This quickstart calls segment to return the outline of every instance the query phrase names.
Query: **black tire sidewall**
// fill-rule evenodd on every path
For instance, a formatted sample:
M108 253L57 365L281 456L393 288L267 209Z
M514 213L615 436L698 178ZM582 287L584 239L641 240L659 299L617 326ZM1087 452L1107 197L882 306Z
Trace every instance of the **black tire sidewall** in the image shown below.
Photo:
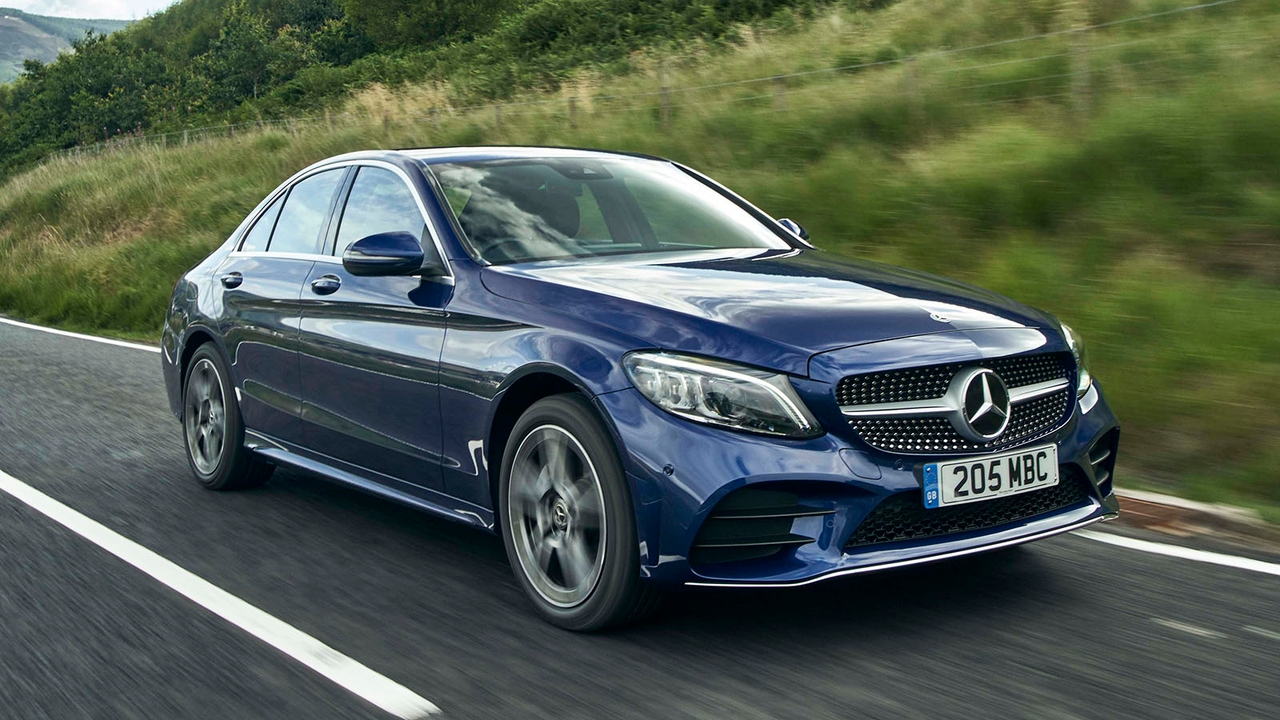
M567 629L582 631L600 629L624 620L632 613L640 586L638 538L631 493L613 440L589 401L580 395L566 394L549 397L537 402L524 413L514 427L506 446L502 460L499 494L499 522L509 561L517 581L542 615L552 623ZM605 558L600 578L588 598L573 608L560 608L543 599L525 575L516 552L512 531L507 522L510 473L517 449L531 431L547 423L560 426L574 436L588 454L600 481L606 515Z

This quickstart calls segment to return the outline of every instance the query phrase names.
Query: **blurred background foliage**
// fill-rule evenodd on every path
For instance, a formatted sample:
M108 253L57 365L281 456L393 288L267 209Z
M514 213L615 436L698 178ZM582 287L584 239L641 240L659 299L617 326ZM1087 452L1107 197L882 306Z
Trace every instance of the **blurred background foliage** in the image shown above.
M721 179L772 214L799 219L824 251L901 264L973 282L1052 311L1081 331L1090 344L1093 368L1123 422L1120 483L1256 507L1280 521L1280 332L1280 6L1267 0L1244 0L1178 13L1185 0L919 0L829 3L547 0L489 13L483 3L450 4L430 32L448 34L430 49L386 51L337 2L305 23L282 3L238 4L188 0L125 35L144 52L95 38L131 69L114 80L143 90L82 96L84 107L135 108L140 122L166 128L204 116L192 109L156 116L148 92L187 92L205 82L200 101L230 116L330 106L328 120L275 126L176 147L122 147L97 157L62 158L14 174L0 188L0 311L72 328L155 339L174 279L222 241L259 199L295 170L329 155L362 148L478 143L577 145L654 153L687 162ZM386 10L379 43L422 43L420 21ZM17 93L53 92L54 65L5 90L4 108L25 108ZM138 73L170 74L173 55L209 69L151 86ZM257 54L294 32L302 55ZM492 98L511 100L505 108L458 109Z
M258 118L274 118L327 106L346 97L352 89L376 82L395 85L430 78L450 81L451 93L458 103L505 98L524 88L554 88L574 70L589 64L625 72L628 54L642 47L700 39L716 42L733 38L737 23L765 19L781 9L809 14L828 3L813 0L371 0L186 0L108 36L89 34L55 62L26 61L24 74L14 83L0 86L0 174L28 164L55 150L122 136Z

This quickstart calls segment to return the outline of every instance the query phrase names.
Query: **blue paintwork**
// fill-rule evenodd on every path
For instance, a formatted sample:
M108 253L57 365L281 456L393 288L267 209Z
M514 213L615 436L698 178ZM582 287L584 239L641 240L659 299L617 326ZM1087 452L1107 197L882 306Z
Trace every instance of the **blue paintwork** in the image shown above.
M591 398L618 447L633 495L644 575L654 581L793 582L829 573L993 544L1116 512L1109 482L1092 505L989 531L843 553L843 542L877 502L892 493L921 488L912 463L923 461L871 449L847 426L832 393L839 378L860 372L1068 349L1055 318L998 295L950 280L876 263L841 261L821 252L719 186L791 245L791 250L718 251L490 266L470 254L428 171L431 162L590 153L570 149L463 148L343 155L301 172L262 202L255 214L300 177L328 165L373 162L399 169L419 196L451 271L447 277L355 276L335 258L280 258L232 253L254 214L220 248L178 281L162 341L164 371L172 410L179 414L184 358L199 341L212 340L228 359L241 400L250 445L275 462L289 463L448 517L493 529L493 477L503 439L494 428L510 389L573 389ZM653 348L709 356L788 373L800 397L829 432L811 440L780 440L693 424L658 410L633 388L619 365L626 352ZM777 481L807 481L806 502L836 509L833 515L798 520L819 540L769 560L718 566L714 574L698 575L686 560L696 532L716 502L738 487ZM1079 465L1093 481L1086 450L1118 423L1101 396L1087 414L1075 407L1071 420L1053 435L1061 462ZM335 229L328 226L320 244L331 255ZM229 289L220 278L239 272L240 286Z

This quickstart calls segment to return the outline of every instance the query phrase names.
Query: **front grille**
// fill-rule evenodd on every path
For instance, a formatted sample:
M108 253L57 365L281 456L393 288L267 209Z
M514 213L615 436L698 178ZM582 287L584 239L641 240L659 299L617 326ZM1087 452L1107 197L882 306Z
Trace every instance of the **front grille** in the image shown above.
M839 381L836 390L837 403L844 406L924 400L942 397L956 372L967 367L982 366L994 370L1010 388L1062 378L1071 378L1073 363L1070 353L1049 353L990 359L978 362L958 363L887 371L846 377Z
M1066 414L1069 404L1070 388L1060 392L1013 406L1008 427L999 439L986 443L976 443L960 436L946 419L938 417L902 418L889 417L853 419L849 424L869 445L886 451L904 453L968 453L994 451L1032 441L1049 433L1057 427Z
M1093 490L1083 473L1073 465L1060 466L1061 477L1058 485L1012 496L948 507L928 509L924 507L922 492L917 490L892 495L876 506L857 528L846 545L846 549L944 536L950 534L994 528L1081 504L1094 496Z
M849 425L868 445L885 451L910 454L947 454L995 451L1008 448L1043 437L1060 427L1067 419L1070 408L1071 390L1067 388L1056 393L1012 406L1009 425L1001 437L986 443L973 442L959 435L948 421L941 417L875 417L850 419ZM956 373L966 368L980 366L992 369L1012 388L1059 379L1070 379L1073 372L1073 361L1069 353L1049 353L990 359L978 362L958 363L873 373L843 378L837 385L836 398L840 405L848 406L928 400L942 397Z

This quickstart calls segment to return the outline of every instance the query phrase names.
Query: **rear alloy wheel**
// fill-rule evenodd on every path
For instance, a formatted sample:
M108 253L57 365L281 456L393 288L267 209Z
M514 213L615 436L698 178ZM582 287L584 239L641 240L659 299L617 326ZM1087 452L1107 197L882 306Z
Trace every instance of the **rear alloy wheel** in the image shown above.
M659 592L640 581L638 542L630 494L612 443L587 400L577 395L560 395L537 402L519 419L504 453L500 497L503 536L516 579L542 614L553 623L571 630L593 630L638 619L653 609Z
M189 464L197 480L206 488L216 490L242 489L259 485L266 481L274 467L258 458L245 446L243 425L225 364L212 344L206 344L197 349L190 362L183 397L183 426Z

